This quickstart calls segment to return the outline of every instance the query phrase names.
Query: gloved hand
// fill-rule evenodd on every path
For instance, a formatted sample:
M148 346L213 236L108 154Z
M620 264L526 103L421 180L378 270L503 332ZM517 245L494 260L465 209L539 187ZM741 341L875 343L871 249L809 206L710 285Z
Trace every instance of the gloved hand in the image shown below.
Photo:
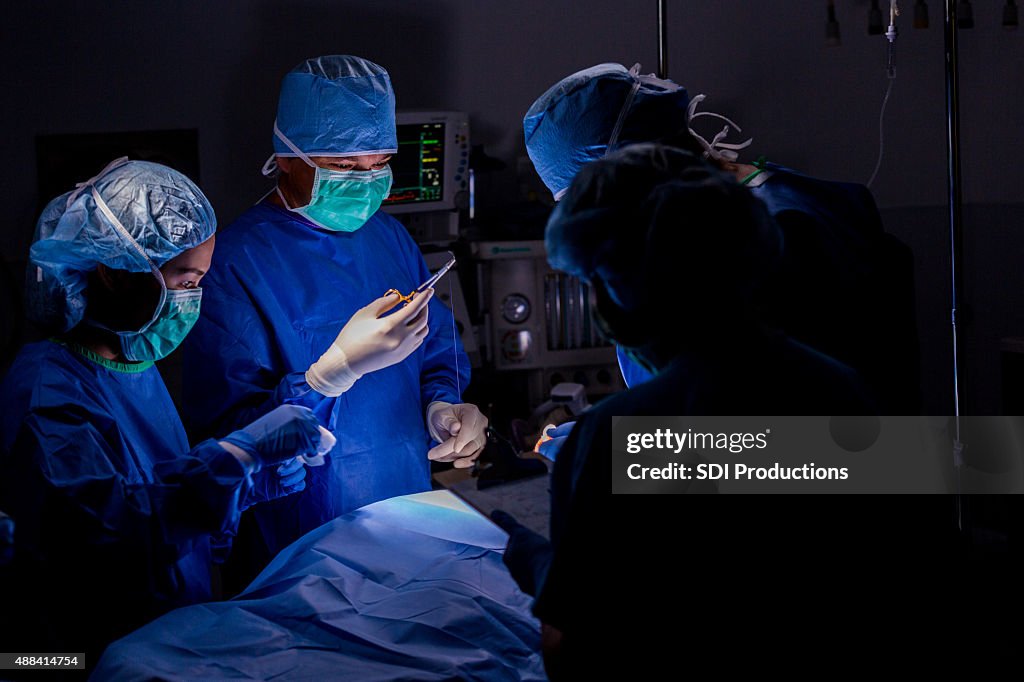
M547 440L542 439L534 450L553 462L556 461L558 453L564 444L576 422L571 420L553 428L546 428L544 435L547 436Z
M384 317L379 316L394 306L398 297L394 294L383 296L357 311L345 325L332 344L306 372L306 382L315 390L326 397L337 397L346 391L363 375L401 362L420 346L428 333L428 304L433 294L432 288L414 298L409 304Z
M286 461L276 467L266 469L257 473L252 476L253 484L246 497L242 506L243 510L256 504L286 496L301 491L305 489L306 465L298 458Z
M256 420L247 426L228 435L220 441L222 445L226 443L242 450L254 460L257 470L281 463L300 455L315 454L320 443L321 437L318 420L311 410L305 407L296 405L282 405Z
M453 462L456 468L469 468L479 456L487 442L486 432L488 420L475 405L465 403L453 404L441 401L434 401L428 406L427 415L428 430L433 439L440 443L428 452L428 459L443 462Z
M490 519L509 534L509 541L503 556L503 560L511 575L525 594L535 596L545 576L553 555L551 544L547 539L523 526L513 516L502 510L498 509L491 512Z

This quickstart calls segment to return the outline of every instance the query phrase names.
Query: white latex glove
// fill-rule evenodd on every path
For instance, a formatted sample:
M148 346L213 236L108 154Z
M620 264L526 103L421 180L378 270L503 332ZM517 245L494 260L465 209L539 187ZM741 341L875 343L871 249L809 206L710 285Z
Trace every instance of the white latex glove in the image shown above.
M319 426L321 438L315 455L302 455L298 457L303 463L309 466L314 467L322 466L325 462L325 455L330 452L337 443L337 439L332 433L322 426Z
M399 298L394 294L383 296L357 311L346 324L330 347L306 372L306 381L316 391L327 397L336 397L345 392L363 375L401 362L420 346L428 333L428 303L434 292L429 289L422 294L418 295L408 304L390 315L379 317L394 306Z
M441 443L428 451L428 458L435 461L452 462L456 468L468 468L478 458L487 442L486 431L488 420L475 405L466 403L452 404L436 400L428 406L427 415L428 430L435 441Z

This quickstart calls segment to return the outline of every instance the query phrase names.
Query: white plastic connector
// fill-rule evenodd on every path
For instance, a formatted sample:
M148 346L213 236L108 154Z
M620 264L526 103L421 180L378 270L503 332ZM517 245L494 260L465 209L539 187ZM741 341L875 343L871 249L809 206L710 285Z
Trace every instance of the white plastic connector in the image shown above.
M322 426L318 426L321 436L321 440L316 455L303 455L298 458L307 465L313 467L322 466L325 462L325 455L333 449L337 442L337 440L332 433Z
M898 30L896 26L896 19L900 14L897 0L891 0L890 7L890 20L888 28L885 34L890 43L895 42L898 34Z

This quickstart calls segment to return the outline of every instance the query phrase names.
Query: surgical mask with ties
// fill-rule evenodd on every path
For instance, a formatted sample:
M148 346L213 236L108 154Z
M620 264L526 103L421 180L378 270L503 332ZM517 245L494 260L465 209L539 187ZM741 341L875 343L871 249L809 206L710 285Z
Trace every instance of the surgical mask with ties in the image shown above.
M141 247L131 236L109 208L97 191L93 187L92 195L101 211L117 230L150 266L152 272L160 284L161 290L159 302L150 321L137 331L116 331L92 319L85 319L88 324L112 332L118 336L123 357L130 362L157 361L165 357L179 346L199 318L202 289L169 290L160 271Z
M362 227L379 208L391 189L393 178L390 166L374 171L339 171L319 167L280 132L275 123L275 133L299 158L316 170L309 203L301 207L291 207L278 186L275 190L288 210L298 213L316 225L331 231L353 232Z

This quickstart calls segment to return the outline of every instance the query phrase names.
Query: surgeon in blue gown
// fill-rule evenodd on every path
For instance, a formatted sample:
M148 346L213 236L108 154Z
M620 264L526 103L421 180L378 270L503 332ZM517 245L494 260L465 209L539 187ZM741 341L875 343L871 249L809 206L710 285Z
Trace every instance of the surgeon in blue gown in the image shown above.
M766 205L784 233L783 261L777 275L765 284L764 302L773 322L800 341L858 370L886 414L917 414L920 408L919 354L915 321L912 255L907 247L884 231L871 193L863 186L816 179L761 160L753 164L739 162L738 155L752 141L730 142L729 134L740 129L732 121L711 112L699 111L704 95L691 98L684 86L640 73L639 64L632 69L609 63L588 68L562 79L535 101L523 119L526 148L542 180L558 200L582 167L616 149L640 142L658 141L700 154L747 185ZM617 354L627 386L636 386L652 376L620 347ZM708 139L696 132L705 120L717 120L716 134ZM719 229L718 221L708 220L707 229Z
M0 507L17 521L13 579L4 589L2 642L14 652L85 652L91 666L106 643L172 608L211 599L212 541L235 530L243 509L269 494L282 495L302 489L295 456L316 453L322 439L317 419L306 407L287 406L220 438L191 446L155 363L177 346L199 315L202 290L198 285L210 265L216 223L212 208L198 188L180 173L153 163L119 159L77 189L53 200L42 213L30 252L25 306L32 319L55 336L23 347L0 388Z
M429 303L430 329L422 345L405 361L365 377L327 377L322 369L338 363L330 357L338 331L354 311L393 288L408 294L431 275L418 249L402 224L379 209L393 182L388 161L397 151L394 93L387 72L378 65L354 56L327 56L306 60L283 79L273 134L274 153L263 170L278 179L274 189L218 235L218 247L208 280L204 314L185 346L185 421L201 435L230 429L284 403L309 406L339 441L324 466L308 470L306 491L254 509L258 532L236 538L236 551L245 544L251 573L288 544L323 523L373 501L430 489L430 460L469 467L484 447L487 420L474 405L460 401L469 379L469 363L455 332L451 312L437 300Z

